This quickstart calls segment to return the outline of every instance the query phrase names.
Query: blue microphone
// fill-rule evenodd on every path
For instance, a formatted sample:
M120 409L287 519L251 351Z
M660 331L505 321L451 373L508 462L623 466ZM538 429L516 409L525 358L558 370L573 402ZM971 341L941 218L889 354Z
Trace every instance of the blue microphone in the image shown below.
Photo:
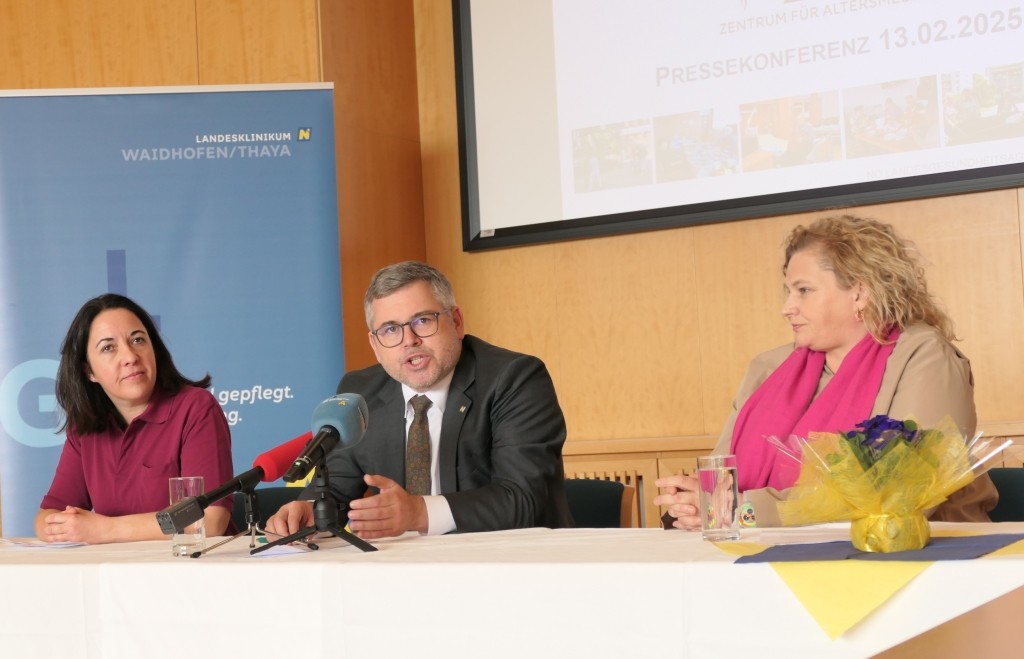
M313 438L308 442L282 478L286 483L304 479L312 469L322 462L330 452L340 443L346 447L354 445L361 440L366 429L368 420L368 409L362 396L350 393L336 395L327 399L318 405L313 414L312 421Z

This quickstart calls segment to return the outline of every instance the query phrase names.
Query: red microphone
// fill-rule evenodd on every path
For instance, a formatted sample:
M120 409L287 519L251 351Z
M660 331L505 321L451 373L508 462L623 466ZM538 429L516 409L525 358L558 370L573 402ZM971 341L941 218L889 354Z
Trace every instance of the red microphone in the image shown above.
M263 453L256 457L253 463L253 468L260 468L263 473L260 480L264 482L276 481L289 469L304 447L313 437L312 432L307 432L302 435Z

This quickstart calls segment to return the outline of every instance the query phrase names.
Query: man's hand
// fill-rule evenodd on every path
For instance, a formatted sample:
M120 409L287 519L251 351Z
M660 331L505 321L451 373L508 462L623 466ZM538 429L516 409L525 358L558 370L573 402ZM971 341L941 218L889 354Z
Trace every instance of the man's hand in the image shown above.
M674 519L673 526L680 529L696 530L701 528L701 520L698 496L698 480L690 476L678 475L656 479L655 485L663 490L663 494L655 497L653 503L658 506L668 506L668 514Z
M269 532L283 537L290 535L312 525L314 521L312 502L304 501L293 501L283 506L265 522L265 529Z
M350 502L349 523L350 529L363 539L371 539L401 535L408 531L428 532L428 522L426 504L423 497L411 495L391 479L382 476L365 475L364 480L368 486L379 488L379 494L365 498L355 499Z

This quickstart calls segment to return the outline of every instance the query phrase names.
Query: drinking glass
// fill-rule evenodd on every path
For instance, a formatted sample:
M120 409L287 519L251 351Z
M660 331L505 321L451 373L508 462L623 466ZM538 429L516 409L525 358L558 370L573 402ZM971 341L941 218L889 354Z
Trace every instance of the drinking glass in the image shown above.
M204 518L200 519L179 532L172 534L172 555L188 557L194 553L202 551L205 545L205 531ZM190 476L186 477L169 477L169 486L170 504L173 505L185 499L203 494L203 476Z
M698 457L699 502L702 525L702 535L705 540L715 541L730 540L738 540L740 536L738 513L739 505L739 496L737 479L736 456L731 454Z

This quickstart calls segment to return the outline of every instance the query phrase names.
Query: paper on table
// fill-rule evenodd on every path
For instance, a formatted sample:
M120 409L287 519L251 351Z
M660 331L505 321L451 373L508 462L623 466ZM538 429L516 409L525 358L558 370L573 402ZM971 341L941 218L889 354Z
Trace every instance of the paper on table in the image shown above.
M0 538L0 544L14 546L24 548L51 549L59 549L71 547L83 546L87 543L79 542L47 542L34 538Z
M289 555L303 553L307 553L312 550L303 545L293 544L285 544L283 545L277 545L250 555L256 558L262 558Z

